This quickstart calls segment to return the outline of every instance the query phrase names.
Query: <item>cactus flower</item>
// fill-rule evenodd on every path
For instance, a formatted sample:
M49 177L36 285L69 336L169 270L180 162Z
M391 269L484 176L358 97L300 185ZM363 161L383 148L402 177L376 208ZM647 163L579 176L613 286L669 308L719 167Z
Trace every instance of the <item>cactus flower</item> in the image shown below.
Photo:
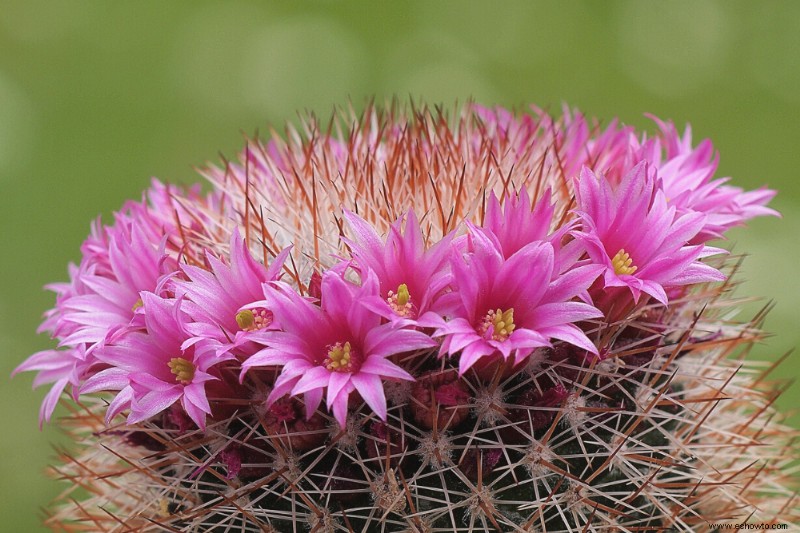
M724 275L699 259L722 251L708 246L687 244L703 229L706 217L703 213L695 212L678 215L674 207L669 207L663 191L658 188L656 181L647 176L645 163L640 163L614 188L609 182L597 177L591 170L584 168L576 185L577 207L582 229L572 234L583 243L593 263L603 266L603 279L605 287L627 287L637 301L643 291L665 305L669 302L665 288L725 279Z
M145 292L142 296L146 331L133 330L125 333L112 344L98 351L97 359L111 367L95 374L86 381L81 391L87 393L99 390L120 390L119 395L110 410L112 415L124 408L131 409L127 421L131 424L149 419L178 401L189 416L200 428L205 427L205 416L211 412L205 389L207 382L218 378L209 373L210 368L221 361L213 352L196 350L195 346L185 344L189 337L180 305L180 300L168 300Z
M285 284L274 283L266 288L273 310L281 324L279 331L265 331L256 337L268 347L250 356L243 364L243 375L253 367L281 365L281 372L267 401L273 403L287 393L293 396L304 394L307 417L311 417L318 407L325 393L326 405L341 426L345 425L349 395L355 390L379 417L385 421L387 410L382 379L414 380L408 372L389 360L391 355L433 347L435 343L423 332L402 328L398 323L382 323L382 316L368 308L362 302L378 293L377 277L368 273L361 287L356 287L332 272L323 276L321 290L321 308L302 297Z
M462 375L480 359L498 355L517 366L537 348L550 346L553 339L563 340L596 354L597 348L575 322L603 316L597 309L586 303L573 300L590 286L599 274L599 269L591 265L577 267L553 282L555 255L552 244L536 240L524 246L505 259L500 249L482 232L474 231L469 234L467 253L454 252L452 262L455 292L459 295L461 306L452 317L433 319L425 324L437 328L434 337L442 337L442 354L459 355L459 371Z
M378 278L380 297L369 301L375 310L392 320L402 319L413 322L430 311L437 310L441 311L449 297L443 292L450 282L451 277L447 262L452 234L446 236L427 250L424 237L415 213L411 210L407 213L404 228L400 219L393 223L384 243L370 224L353 213L345 210L344 215L354 235L352 239L342 238L350 249L355 265L363 274L371 272Z

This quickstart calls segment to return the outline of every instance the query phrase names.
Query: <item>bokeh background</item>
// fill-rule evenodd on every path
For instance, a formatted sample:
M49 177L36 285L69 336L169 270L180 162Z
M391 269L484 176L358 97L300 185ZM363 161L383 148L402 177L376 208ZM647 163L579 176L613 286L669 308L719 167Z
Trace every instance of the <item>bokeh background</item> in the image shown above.
M773 358L800 344L797 237L800 233L800 190L797 154L800 141L800 2L711 1L433 2L298 2L269 4L253 1L149 1L127 2L27 0L3 2L0 20L0 390L0 532L39 532L40 510L61 488L41 474L61 436L53 426L37 429L37 410L44 391L29 392L32 376L6 377L29 353L52 346L49 339L34 334L42 312L54 303L52 295L42 290L44 283L66 279L66 263L79 260L79 247L95 216L107 217L128 198L138 198L152 175L174 183L198 180L191 166L237 154L243 135L266 130L309 110L324 116L349 98L360 108L370 95L380 100L395 95L451 104L471 98L483 103L519 106L532 102L556 109L565 101L595 116L653 129L644 112L692 125L696 140L710 136L721 154L720 173L751 189L765 183L781 191L773 205L784 214L784 219L762 219L731 235L737 249L753 254L745 263L743 295L760 295L764 301L746 306L743 316L751 315L765 302L776 300L766 327L777 335L754 351L757 357ZM782 377L800 374L800 354L780 368ZM797 386L779 404L792 409L800 398Z

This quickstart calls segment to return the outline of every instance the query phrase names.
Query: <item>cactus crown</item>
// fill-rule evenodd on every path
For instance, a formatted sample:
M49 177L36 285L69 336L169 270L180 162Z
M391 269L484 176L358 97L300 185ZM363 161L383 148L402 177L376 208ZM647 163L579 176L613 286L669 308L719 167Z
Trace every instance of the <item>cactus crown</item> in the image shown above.
M358 114L341 110L323 130L314 118L265 144L251 141L238 161L203 171L213 188L208 195L154 183L143 202L126 204L111 226L95 226L68 284L57 285L57 304L42 326L60 340L60 348L33 355L18 370L39 370L38 381L54 384L41 409L46 420L66 387L80 396L63 423L77 442L53 472L72 483L47 520L55 529L105 531L431 532L438 531L702 531L724 521L796 522L795 432L782 425L772 406L777 394L770 367L745 360L747 348L760 339L761 314L747 324L730 321L732 281L739 260L706 243L753 216L775 213L766 207L773 191L744 191L714 178L717 160L709 141L695 146L670 123L657 121L659 133L649 138L615 122L603 129L572 110L555 119L538 109L522 115L471 105L456 115L395 104Z

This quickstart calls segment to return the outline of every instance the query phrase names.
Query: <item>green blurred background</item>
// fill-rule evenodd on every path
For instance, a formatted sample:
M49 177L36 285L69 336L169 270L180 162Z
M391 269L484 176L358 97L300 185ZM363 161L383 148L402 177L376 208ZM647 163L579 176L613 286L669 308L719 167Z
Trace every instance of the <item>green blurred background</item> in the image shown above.
M564 101L596 116L651 128L644 112L692 125L697 140L710 136L721 154L720 172L749 189L766 183L782 192L774 204L785 218L759 220L732 235L738 249L753 254L744 264L745 293L777 301L766 327L777 335L755 351L758 357L773 358L800 343L797 306L800 290L796 269L800 198L797 155L800 138L800 2L651 2L647 1L581 2L295 2L278 5L243 1L213 2L120 2L27 0L4 2L0 16L0 189L2 240L0 323L2 436L0 442L0 531L39 531L39 512L60 488L41 474L60 435L53 427L37 430L37 409L45 390L30 393L31 374L9 381L5 376L29 354L53 344L34 332L42 312L53 304L53 296L41 289L45 283L65 279L67 262L79 260L79 247L94 217L107 216L128 198L138 198L152 176L177 183L197 180L191 167L224 155L235 156L243 135L294 119L298 110L312 110L324 115L350 97L359 108L369 95L381 100L394 94L450 104L472 97L485 104L560 106ZM782 366L781 376L799 375L800 356ZM783 408L793 408L800 396L797 386L780 403Z

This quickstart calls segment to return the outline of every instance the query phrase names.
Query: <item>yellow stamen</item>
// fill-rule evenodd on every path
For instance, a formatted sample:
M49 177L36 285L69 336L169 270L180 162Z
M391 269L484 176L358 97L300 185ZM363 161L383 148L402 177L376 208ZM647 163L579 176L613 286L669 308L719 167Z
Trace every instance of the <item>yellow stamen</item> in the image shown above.
M333 345L329 346L327 356L323 363L326 369L330 371L345 372L353 372L356 363L354 350L352 350L350 342L343 343L338 342Z
M516 327L514 323L514 309L510 308L505 311L499 308L488 311L482 321L480 328L481 333L486 337L491 329L491 339L497 341L505 341L512 334Z
M134 303L131 309L132 312L136 312L137 309L143 306L143 300L140 298Z
M407 285L403 283L398 286L397 292L392 291L388 291L387 303L397 315L404 317L409 317L413 311L413 306L411 302L411 297Z
M619 275L631 275L637 271L638 267L633 265L633 261L629 254L623 248L618 251L612 260L612 265L616 274Z
M175 380L183 384L191 383L194 377L196 368L193 363L183 358L171 358L168 364L171 371L175 376Z

